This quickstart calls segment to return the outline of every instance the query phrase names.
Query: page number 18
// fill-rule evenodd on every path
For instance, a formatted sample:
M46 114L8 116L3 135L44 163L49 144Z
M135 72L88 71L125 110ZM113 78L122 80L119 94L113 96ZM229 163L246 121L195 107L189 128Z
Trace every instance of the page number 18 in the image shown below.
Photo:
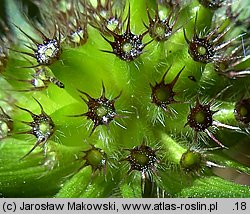
M236 209L237 210L246 210L246 202L237 202L235 203Z

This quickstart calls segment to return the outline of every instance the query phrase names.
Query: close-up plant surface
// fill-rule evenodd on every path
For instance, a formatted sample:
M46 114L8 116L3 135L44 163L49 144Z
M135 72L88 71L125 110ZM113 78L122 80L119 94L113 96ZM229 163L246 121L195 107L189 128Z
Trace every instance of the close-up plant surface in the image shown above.
M16 1L12 0L1 2L0 80L0 197L103 197L122 197L126 198L151 197L250 197L250 125L250 107L249 12L249 1L169 0L48 0Z

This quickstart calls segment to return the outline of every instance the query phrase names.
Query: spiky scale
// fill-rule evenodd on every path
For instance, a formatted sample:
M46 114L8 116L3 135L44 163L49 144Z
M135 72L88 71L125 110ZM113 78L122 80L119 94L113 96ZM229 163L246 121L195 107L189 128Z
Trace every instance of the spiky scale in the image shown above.
M73 115L70 117L79 117L86 116L88 120L92 120L94 124L92 129L90 135L95 131L96 127L100 125L104 125L108 127L110 122L111 122L116 118L120 116L116 113L115 105L115 101L121 96L121 92L118 96L110 100L105 96L105 92L106 90L104 85L102 83L102 93L100 97L96 99L91 97L90 95L83 91L79 90L78 91L87 97L87 101L84 97L81 96L82 100L86 103L88 107L88 112L77 115Z
M38 100L34 98L35 100L38 104L40 108L41 112L39 115L33 113L29 110L28 109L17 106L20 109L29 113L31 116L33 120L32 122L21 121L25 124L30 126L31 128L30 130L23 132L18 133L20 134L30 134L34 135L37 139L37 140L35 144L29 152L20 159L23 159L29 155L37 146L41 145L45 146L45 145L50 138L54 133L55 129L55 125L53 121L50 116L45 113L42 106Z
M170 66L165 73L162 78L160 82L155 84L154 86L151 84L150 84L152 92L151 95L151 99L154 104L160 107L165 111L168 111L168 105L172 104L173 103L178 103L178 101L176 101L174 97L177 93L173 91L173 89L176 83L177 82L182 71L184 70L185 66L180 70L176 76L170 83L166 84L165 82L165 78L167 74L171 67L172 66Z
M104 52L115 54L116 56L125 61L132 61L139 57L143 52L144 47L148 44L149 44L149 42L144 44L142 41L143 37L147 34L148 31L146 31L140 35L136 35L131 32L130 25L130 8L129 8L127 25L126 30L123 34L118 34L108 29L107 29L110 34L114 37L114 41L111 41L102 35L102 36L111 46L113 50L114 51L101 50Z

